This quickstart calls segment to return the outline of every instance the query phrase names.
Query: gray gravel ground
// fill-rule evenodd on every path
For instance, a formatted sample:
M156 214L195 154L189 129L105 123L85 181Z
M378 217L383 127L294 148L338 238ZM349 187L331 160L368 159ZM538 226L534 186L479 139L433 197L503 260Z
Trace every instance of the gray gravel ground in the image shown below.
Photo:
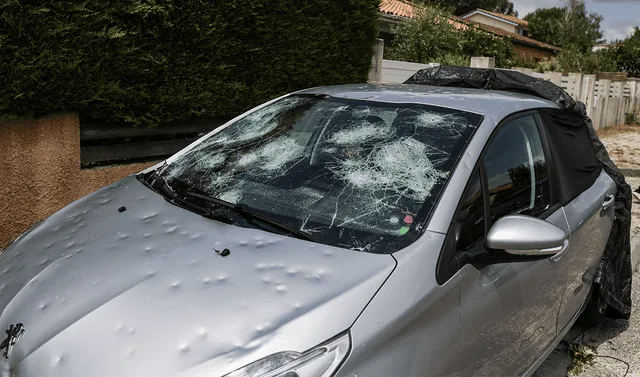
M593 365L586 367L577 377L623 377L627 373L626 377L640 377L640 274L636 273L634 277L632 293L633 305L632 315L629 321L617 320L610 320L600 326L584 331L578 328L574 328L566 339L571 340L577 337L578 341L593 347L598 351ZM533 377L564 377L568 375L567 369L571 363L567 342L563 342L549 357ZM640 245L640 203L634 201L632 224L632 245ZM640 186L640 178L626 178L634 190ZM618 360L599 356L607 356L614 357L623 361ZM626 373L627 367L625 362L629 364L629 369ZM640 252L640 248L635 248L636 252Z

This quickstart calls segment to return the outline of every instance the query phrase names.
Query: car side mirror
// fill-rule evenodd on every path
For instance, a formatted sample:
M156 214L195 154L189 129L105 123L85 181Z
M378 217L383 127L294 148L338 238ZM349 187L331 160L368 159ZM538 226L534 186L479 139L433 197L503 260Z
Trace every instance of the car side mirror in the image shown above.
M511 215L500 218L491 228L487 236L486 243L486 248L497 250L503 250L510 255L524 257L538 257L553 256L562 252L568 247L568 238L564 231L551 223L533 217L521 215Z

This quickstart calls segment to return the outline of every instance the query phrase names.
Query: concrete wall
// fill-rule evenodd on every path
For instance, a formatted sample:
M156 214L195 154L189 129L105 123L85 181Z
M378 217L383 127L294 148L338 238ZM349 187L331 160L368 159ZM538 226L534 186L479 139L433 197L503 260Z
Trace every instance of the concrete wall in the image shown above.
M491 57L471 57L470 63L470 67L475 68L485 68L490 69L495 68L495 58Z
M467 19L476 22L495 27L508 31L508 32L517 33L517 26L508 23L482 14L475 14L465 19Z
M405 81L419 70L430 67L430 65L417 63L397 61L384 59L382 62L381 82L388 83L402 83Z
M78 117L74 114L65 114L36 119L0 124L0 167L0 250L36 222L47 217L71 202L102 187L143 169L153 163L123 165L92 169L80 169L80 141Z

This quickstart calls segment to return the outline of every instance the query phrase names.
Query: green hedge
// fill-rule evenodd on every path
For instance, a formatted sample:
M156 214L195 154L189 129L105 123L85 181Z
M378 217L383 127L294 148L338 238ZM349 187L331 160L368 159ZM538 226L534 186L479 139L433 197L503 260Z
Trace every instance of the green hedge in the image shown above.
M212 1L146 0L126 0L115 2L99 0L32 0L0 0L0 120L28 116L36 116L65 111L77 111L84 122L125 122L135 124L156 124L160 122L197 120L233 115L281 94L306 87L365 81L370 67L373 42L377 33L378 0L218 0Z

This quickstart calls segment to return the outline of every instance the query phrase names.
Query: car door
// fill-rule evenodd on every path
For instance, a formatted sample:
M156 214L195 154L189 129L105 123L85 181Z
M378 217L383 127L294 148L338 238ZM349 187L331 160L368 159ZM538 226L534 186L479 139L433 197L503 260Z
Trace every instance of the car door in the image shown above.
M595 173L592 185L572 182L571 186L576 187L585 186L584 191L573 194L577 196L564 205L564 209L570 231L570 240L569 247L566 251L552 259L563 270L567 280L558 316L558 329L568 326L577 315L581 307L590 294L590 288L606 245L613 222L616 187L614 181L602 170L598 169ZM553 156L558 165L572 165L570 160L578 158L584 165L599 165L586 128L575 129L565 128L553 123L551 118L543 116L542 121L546 123L544 128L558 127L563 134L556 139L568 139L565 141L555 142L561 144L554 147L564 149L569 153L557 153ZM550 130L551 133L559 130Z
M556 336L556 321L565 281L562 266L547 259L525 262L502 263L483 266L474 265L471 256L489 252L485 248L485 237L492 224L501 217L513 214L529 215L543 219L557 226L568 234L568 228L562 208L557 202L540 133L541 129L534 113L527 113L507 120L498 127L489 140L476 169L469 181L447 239L447 244L454 244L457 267L463 334L460 347L460 357L456 376L521 376L540 356Z

